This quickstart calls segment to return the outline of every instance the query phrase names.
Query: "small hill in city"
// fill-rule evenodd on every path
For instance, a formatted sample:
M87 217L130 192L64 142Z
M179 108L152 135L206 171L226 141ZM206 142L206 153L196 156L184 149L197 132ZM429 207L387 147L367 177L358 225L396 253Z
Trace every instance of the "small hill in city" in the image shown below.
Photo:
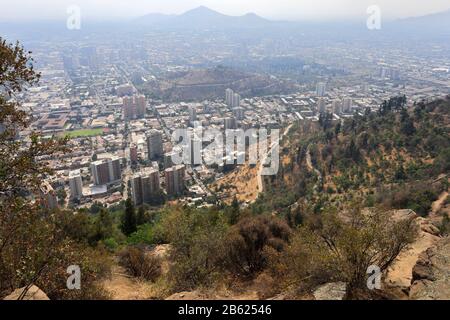
M211 68L199 68L186 71L169 74L165 78L152 81L143 84L141 89L148 95L153 98L160 99L167 102L176 101L199 101L207 99L213 99L222 98L226 89L230 88L240 93L242 97L251 96L266 95L283 92L289 92L293 90L294 85L286 81L260 74L243 72L236 69L223 66L218 66Z

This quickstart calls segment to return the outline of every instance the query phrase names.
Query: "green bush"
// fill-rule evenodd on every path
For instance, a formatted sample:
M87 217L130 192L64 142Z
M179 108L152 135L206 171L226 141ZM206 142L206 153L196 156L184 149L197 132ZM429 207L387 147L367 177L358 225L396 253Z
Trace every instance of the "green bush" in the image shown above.
M133 233L128 237L127 242L128 244L133 245L143 244L150 245L154 244L154 237L153 226L149 224L146 224L139 226L137 231Z

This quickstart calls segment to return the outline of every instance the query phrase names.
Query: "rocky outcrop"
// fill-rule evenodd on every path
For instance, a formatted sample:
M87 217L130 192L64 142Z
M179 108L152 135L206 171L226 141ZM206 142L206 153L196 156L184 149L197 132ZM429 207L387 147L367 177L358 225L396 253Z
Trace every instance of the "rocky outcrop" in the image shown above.
M342 282L337 282L335 283L329 283L321 286L314 291L313 295L316 301L317 300L343 300L346 295L346 283Z
M48 296L41 290L36 286L34 285L32 286L31 286L23 297L22 300L49 300ZM19 300L23 293L26 288L24 286L23 288L17 289L14 291L9 295L2 300Z
M441 240L434 246L428 249L422 253L413 269L413 277L409 295L411 299L426 300L446 300L450 299L450 237Z
M439 231L427 218L420 217L411 210L398 210L393 212L393 220L398 221L409 218L414 218L418 228L418 235L414 242L407 247L397 258L389 269L386 275L385 282L389 287L399 287L405 290L410 287L413 278L412 271L419 258L420 254L436 244L441 239L439 236Z

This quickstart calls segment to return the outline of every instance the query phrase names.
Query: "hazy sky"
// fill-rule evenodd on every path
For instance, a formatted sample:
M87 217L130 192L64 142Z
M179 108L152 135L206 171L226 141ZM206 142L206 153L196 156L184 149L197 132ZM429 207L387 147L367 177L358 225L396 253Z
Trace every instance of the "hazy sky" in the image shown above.
M400 18L423 15L450 9L450 0L0 0L0 21L13 21L59 19L63 19L67 16L66 9L71 5L78 5L82 11L82 17L89 20L93 19L128 18L154 12L178 14L198 6L203 5L226 14L237 15L253 12L267 18L296 20L301 19L313 20L355 18L366 18L366 10L368 6L376 4L380 7L385 18Z

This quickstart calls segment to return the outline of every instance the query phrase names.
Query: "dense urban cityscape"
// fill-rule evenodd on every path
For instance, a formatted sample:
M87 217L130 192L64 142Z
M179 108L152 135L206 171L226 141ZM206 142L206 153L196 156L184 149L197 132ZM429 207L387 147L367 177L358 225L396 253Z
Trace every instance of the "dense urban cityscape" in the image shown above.
M418 60L414 57L403 57L401 61L394 64L385 61L395 61L398 53L383 53L385 57L372 66L373 61L366 61L368 72L359 78L361 83L349 86L328 84L326 78L332 83L340 82L339 77L323 76L324 80L295 90L291 94L245 97L229 88L223 91L223 98L209 100L166 102L145 97L130 79L130 75L143 78L138 83L147 82L146 78L155 77L150 70L139 70L148 62L143 58L129 57L126 52L111 52L112 48L78 45L71 56L57 48L52 49L43 44L51 54L35 52L36 60L40 62L42 75L41 84L23 95L24 107L32 111L35 120L31 126L46 135L66 134L71 137L71 151L62 158L49 159L56 173L49 182L44 193L48 194L48 203L52 208L60 203L64 205L85 206L97 201L107 205L112 205L126 199L128 195L125 191L130 185L133 201L138 205L151 202L152 196L139 194L143 187L158 197L162 189L167 196L198 205L208 203L209 189L204 185L223 177L223 166L217 168L200 165L184 169L171 167L171 153L174 146L171 140L172 132L178 128L193 127L194 122L199 122L204 129L214 129L285 128L291 123L305 121L318 121L320 113L331 112L335 122L351 117L356 113L364 113L366 109L376 110L382 101L399 94L407 95L409 105L423 100L437 98L450 93L449 65L445 55L432 61ZM349 64L344 72L349 73L361 66ZM180 69L183 65L168 66L163 72ZM304 65L301 71L306 75L312 66ZM145 56L149 54L146 48L135 47ZM357 58L348 52L346 58L350 60Z

